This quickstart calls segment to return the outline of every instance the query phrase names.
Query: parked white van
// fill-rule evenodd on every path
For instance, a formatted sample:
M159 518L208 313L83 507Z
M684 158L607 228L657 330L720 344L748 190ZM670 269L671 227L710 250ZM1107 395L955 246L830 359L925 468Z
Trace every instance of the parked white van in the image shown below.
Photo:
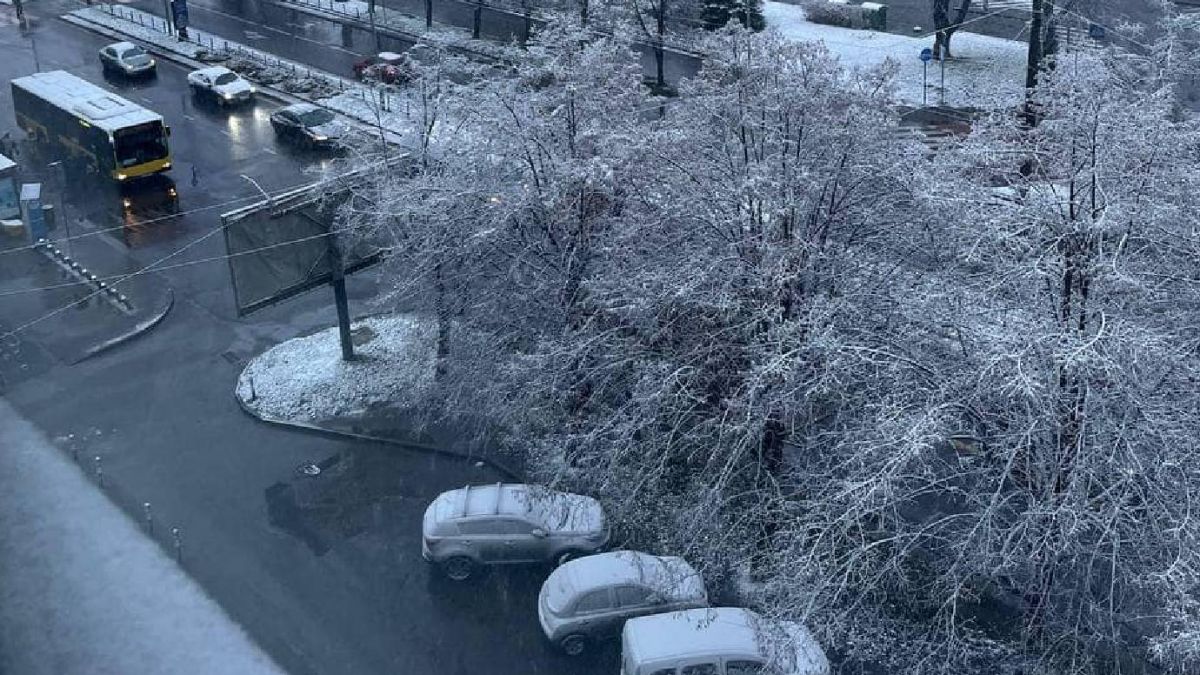
M804 625L798 623L770 621L745 608L705 608L634 618L625 623L622 635L622 675L829 675L830 665L822 649Z

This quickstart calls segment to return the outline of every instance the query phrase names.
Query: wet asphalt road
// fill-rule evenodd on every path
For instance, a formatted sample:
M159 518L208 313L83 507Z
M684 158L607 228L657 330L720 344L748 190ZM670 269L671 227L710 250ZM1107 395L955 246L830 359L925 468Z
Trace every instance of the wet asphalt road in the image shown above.
M58 362L35 344L21 344L22 375L8 380L4 396L81 462L101 456L107 492L133 516L140 517L142 502L152 502L159 535L170 525L182 529L185 567L278 662L291 673L599 674L617 671L615 650L610 646L584 662L570 662L549 650L539 632L533 603L545 569L495 573L467 586L445 585L419 558L419 522L425 504L440 490L498 478L492 471L467 463L393 448L291 432L259 424L242 413L231 394L243 361L281 340L332 324L334 316L327 293L315 292L244 319L235 317L226 264L217 262L178 268L162 273L176 292L176 307L160 327L124 348L72 367ZM186 215L100 234L145 265L178 250L219 226L220 204L256 194L241 174L252 176L269 190L299 184L322 158L277 146L266 118L275 103L263 99L255 107L226 114L194 105L185 90L183 69L161 61L157 80L135 84L104 81L95 54L105 39L43 16L27 36L0 20L0 72L6 80L34 71L34 53L41 69L62 68L116 90L164 115L173 128L174 177ZM73 232L121 225L119 196L104 185L73 179L66 214L86 217ZM197 261L224 254L221 236L196 243L171 262ZM375 281L369 273L351 281L353 311L367 312ZM15 130L10 92L0 89L0 133ZM298 476L297 466L318 461L328 469L316 478ZM36 3L33 12L49 11L50 1Z

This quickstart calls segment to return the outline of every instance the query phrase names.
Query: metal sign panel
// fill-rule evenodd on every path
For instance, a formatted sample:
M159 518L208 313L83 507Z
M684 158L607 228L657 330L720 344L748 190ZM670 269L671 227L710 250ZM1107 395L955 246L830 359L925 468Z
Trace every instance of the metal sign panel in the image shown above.
M222 220L238 315L242 316L332 282L329 233L338 206L353 197L350 187L352 175L290 191L222 215ZM345 274L349 275L373 265L381 259L381 250L371 242L340 235L338 241L342 250Z

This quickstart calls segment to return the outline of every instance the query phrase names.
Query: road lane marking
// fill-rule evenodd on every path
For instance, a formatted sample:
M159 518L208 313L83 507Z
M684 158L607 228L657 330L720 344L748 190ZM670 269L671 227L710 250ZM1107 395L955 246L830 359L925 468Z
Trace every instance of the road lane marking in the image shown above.
M276 151L268 147L263 147L263 150L270 154L274 155L278 155Z
M190 115L184 113L183 118L187 120L194 122L195 118Z

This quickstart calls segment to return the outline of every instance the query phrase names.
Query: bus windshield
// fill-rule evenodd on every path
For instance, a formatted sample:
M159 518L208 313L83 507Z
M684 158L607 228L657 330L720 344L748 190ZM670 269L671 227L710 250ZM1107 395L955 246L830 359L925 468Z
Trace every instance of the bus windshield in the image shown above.
M163 127L161 122L156 121L117 131L114 135L116 159L120 167L128 167L167 157L168 150Z

